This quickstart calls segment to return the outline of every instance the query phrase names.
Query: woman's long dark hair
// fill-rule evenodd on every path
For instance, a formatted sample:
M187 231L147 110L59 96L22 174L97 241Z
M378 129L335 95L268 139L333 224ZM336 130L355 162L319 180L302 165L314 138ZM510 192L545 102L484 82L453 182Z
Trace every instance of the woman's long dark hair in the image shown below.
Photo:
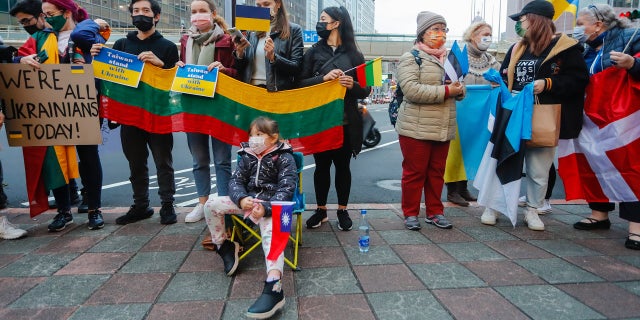
M333 19L341 22L338 28L340 36L341 45L344 46L347 52L352 51L359 51L356 44L355 39L355 35L351 18L346 8L342 6L340 7L326 7L323 11Z

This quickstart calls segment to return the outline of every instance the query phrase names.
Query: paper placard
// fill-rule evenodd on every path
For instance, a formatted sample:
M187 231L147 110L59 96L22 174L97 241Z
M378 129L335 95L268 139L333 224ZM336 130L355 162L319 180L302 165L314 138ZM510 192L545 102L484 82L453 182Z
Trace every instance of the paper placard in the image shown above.
M142 61L138 59L136 55L131 54L112 49L107 47L103 47L98 55L94 57L92 64L95 77L99 79L137 88L139 83L144 65Z
M214 97L218 74L218 68L215 68L210 71L207 70L207 66L199 65L188 65L190 64L177 68L175 76L172 84L171 91L195 95L210 97Z
M5 115L5 122L9 146L89 145L102 143L99 122L99 108L92 66L86 65L50 64L43 64L36 70L29 66L21 64L0 64L0 99Z

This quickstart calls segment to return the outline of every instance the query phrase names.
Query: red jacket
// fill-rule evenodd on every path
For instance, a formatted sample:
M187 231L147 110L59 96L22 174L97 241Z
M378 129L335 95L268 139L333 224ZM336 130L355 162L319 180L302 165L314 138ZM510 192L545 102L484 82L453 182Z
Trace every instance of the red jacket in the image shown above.
M231 36L225 33L222 37L215 42L215 54L214 61L220 61L225 68L222 72L231 77L237 78L237 71L234 66L235 62L235 59L232 53L235 49L235 46L231 38ZM188 35L185 34L181 37L180 42L180 59L182 62L186 62L185 56L187 40L188 40Z

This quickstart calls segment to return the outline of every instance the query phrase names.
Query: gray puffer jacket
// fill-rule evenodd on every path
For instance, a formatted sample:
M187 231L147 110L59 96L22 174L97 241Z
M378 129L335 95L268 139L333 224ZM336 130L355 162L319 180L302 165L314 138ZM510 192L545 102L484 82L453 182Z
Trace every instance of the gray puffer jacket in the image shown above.
M283 142L279 142L277 148L260 158L249 148L248 143L244 142L238 152L240 158L237 164L237 168L233 174L229 183L229 197L239 208L241 199L249 196L264 201L262 204L265 208L265 217L271 216L271 208L270 201L291 201L298 182L298 177L295 159L293 158L291 146Z

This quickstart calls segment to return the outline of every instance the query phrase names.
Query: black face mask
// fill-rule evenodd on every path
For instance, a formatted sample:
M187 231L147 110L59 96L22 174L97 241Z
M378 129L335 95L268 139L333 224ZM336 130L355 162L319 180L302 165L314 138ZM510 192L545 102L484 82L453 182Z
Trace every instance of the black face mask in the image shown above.
M23 26L24 30L30 34L31 35L32 35L38 31L42 30L36 25L38 24L34 24L34 25L27 26Z
M143 32L144 32L148 31L152 29L155 23L154 22L153 17L150 17L142 15L137 15L132 17L132 24L139 30Z
M320 38L327 39L331 33L331 30L327 30L327 26L328 22L322 22L318 21L316 25L316 31Z

